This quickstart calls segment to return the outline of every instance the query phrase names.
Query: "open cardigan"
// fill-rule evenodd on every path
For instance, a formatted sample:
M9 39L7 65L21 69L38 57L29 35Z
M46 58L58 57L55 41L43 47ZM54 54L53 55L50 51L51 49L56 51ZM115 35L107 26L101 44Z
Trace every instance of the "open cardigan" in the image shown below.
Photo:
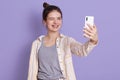
M59 38L56 39L56 45L58 57L60 68L64 77L65 77L65 80L76 80L75 74L72 61L72 54L75 54L79 56L87 56L90 51L96 46L94 45L88 41L87 42L83 44L70 37L66 36L62 34L61 34ZM27 80L37 80L38 70L38 51L41 45L41 41L44 36L43 34L42 36L38 37L34 42L33 40L31 51L29 63L28 78Z

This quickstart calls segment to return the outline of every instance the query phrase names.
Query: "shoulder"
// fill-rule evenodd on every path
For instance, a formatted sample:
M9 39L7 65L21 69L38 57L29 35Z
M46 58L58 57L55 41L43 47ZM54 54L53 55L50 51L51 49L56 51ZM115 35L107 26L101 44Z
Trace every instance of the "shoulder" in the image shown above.
M66 35L65 34L65 39L70 40L75 40L73 37Z
M41 42L43 37L45 36L43 35L40 36L36 38L38 39L35 39L32 43L32 45L36 45L40 43Z
M72 41L76 41L75 40L74 38L67 35L63 35L62 33L62 37L64 41L64 42L71 43Z
M60 34L60 37L63 38L69 39L73 37L67 36L69 35Z

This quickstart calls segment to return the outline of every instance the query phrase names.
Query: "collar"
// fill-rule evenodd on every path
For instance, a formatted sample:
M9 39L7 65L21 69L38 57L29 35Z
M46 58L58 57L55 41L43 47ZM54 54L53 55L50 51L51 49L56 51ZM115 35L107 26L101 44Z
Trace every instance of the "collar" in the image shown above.
M42 41L42 38L46 36L44 35L42 35L38 37L37 40ZM62 38L66 36L62 34L61 35L60 33L60 38Z

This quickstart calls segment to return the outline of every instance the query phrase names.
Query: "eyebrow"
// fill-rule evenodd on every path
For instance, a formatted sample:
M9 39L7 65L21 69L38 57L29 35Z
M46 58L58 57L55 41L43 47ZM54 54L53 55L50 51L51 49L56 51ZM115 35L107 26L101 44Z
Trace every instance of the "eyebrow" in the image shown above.
M47 17L50 18L54 18L56 17ZM61 18L62 17L58 17L56 18Z

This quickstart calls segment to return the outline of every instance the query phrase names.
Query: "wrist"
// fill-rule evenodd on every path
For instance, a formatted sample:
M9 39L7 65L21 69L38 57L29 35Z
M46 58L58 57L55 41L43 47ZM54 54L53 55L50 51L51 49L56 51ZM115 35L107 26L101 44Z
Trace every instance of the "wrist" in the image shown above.
M98 42L98 40L91 40L90 38L90 43L94 44L95 46Z

